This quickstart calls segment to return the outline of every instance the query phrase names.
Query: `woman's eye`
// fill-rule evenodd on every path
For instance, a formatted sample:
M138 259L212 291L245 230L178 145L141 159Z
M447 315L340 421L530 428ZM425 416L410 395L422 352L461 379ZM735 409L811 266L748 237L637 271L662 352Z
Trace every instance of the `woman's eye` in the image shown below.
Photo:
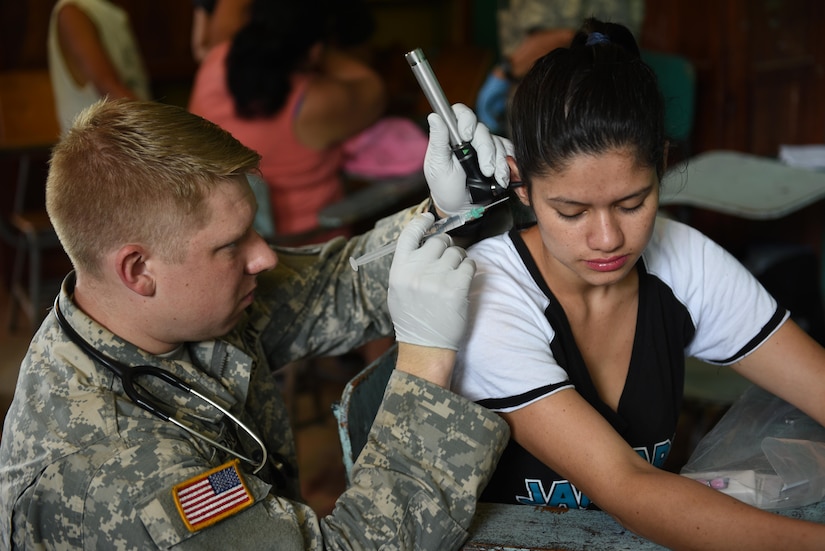
M619 208L625 212L633 212L638 210L644 205L644 201L641 202L631 206L622 206Z
M583 214L583 212L567 213L560 211L556 211L559 217L563 218L561 219L571 220L575 219L579 217Z

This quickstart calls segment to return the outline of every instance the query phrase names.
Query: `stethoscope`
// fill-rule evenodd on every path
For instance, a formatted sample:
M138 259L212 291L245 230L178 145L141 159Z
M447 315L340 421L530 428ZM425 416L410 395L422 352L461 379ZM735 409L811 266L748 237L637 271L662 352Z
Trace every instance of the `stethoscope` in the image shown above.
M258 473L267 462L268 454L264 443L252 430L226 409L193 388L175 375L163 369L154 366L142 365L131 367L106 356L81 337L73 328L60 310L57 298L54 304L54 311L59 324L69 337L71 341L80 347L89 356L102 364L121 380L124 391L130 400L138 406L161 419L172 423L192 435L255 467L253 474ZM237 452L182 423L164 409L149 392L139 384L135 383L135 379L141 376L149 376L156 377L178 389L194 395L206 403L214 407L231 420L260 446L260 460L251 459ZM284 467L276 464L278 470Z

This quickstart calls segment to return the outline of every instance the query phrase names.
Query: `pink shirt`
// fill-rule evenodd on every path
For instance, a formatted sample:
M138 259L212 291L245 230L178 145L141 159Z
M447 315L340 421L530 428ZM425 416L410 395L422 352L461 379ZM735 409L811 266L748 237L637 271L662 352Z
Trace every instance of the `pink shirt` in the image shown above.
M196 76L189 103L190 111L211 121L230 132L235 138L261 155L261 172L269 187L276 230L277 234L294 234L318 227L317 216L322 208L343 197L343 189L340 175L343 155L341 146L318 150L307 147L298 140L295 129L295 120L308 83L312 77L308 75L295 76L293 80L293 89L284 108L271 118L241 119L235 113L233 100L226 84L225 60L231 43L226 42L213 48L202 62Z

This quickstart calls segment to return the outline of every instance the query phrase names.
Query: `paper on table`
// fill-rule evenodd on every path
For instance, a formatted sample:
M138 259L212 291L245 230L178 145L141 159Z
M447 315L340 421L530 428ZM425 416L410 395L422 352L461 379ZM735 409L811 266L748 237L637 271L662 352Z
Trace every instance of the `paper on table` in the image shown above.
M781 145L779 152L779 159L783 162L791 166L820 170L825 170L825 144L814 144L812 145Z

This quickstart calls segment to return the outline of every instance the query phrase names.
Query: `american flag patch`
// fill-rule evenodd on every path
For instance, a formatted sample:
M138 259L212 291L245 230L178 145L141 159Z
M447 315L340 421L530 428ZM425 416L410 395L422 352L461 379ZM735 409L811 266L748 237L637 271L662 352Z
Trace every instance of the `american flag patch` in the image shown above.
M246 486L241 474L238 469L238 461L234 460L201 474L173 487L173 496L182 519L191 533L204 528L253 504L254 500Z

